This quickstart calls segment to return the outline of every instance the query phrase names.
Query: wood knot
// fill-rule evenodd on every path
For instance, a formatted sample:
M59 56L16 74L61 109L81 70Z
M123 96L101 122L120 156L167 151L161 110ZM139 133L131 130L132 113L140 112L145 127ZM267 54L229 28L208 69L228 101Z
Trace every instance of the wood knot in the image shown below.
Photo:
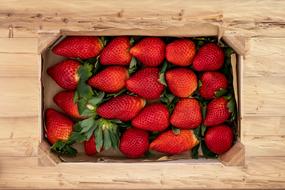
M124 10L123 9L117 13L117 15L120 19L123 15Z

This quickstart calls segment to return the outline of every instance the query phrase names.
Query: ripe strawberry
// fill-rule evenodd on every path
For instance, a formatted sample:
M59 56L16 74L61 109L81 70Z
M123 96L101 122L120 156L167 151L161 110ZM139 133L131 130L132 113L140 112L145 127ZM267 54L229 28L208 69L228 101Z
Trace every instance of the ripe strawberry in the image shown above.
M165 75L166 77L166 81L170 91L176 96L183 98L189 97L196 89L197 87L197 78L195 74L192 70L184 68L178 68L174 69L167 71Z
M204 123L204 125L208 126L212 126L217 125L223 123L230 117L231 113L228 106L228 101L225 97L221 97L219 98L213 99L207 106L206 115Z
M69 36L64 39L52 49L53 53L54 53L61 56L72 58L77 58L86 59L90 58L95 57L99 54L103 47L103 45L99 38L94 36Z
M147 37L143 39L134 46L131 48L130 53L146 66L150 66L153 67L157 66L164 60L165 54L165 43L160 38L154 37Z
M66 141L69 137L71 134L73 127L73 123L70 119L66 117L62 114L58 112L53 109L47 109L46 112L45 124L46 128L45 129L48 141L52 144L56 143L59 140Z
M116 37L108 43L106 47L102 50L102 52L100 56L100 63L103 65L129 65L130 62L132 57L130 53L129 54L130 46L130 41L128 37L124 36L119 36L121 37Z
M158 99L162 93L164 89L164 86L158 81L159 77L159 69L157 68L147 68L147 67L140 70L134 74L127 80L126 85L127 89L132 92L138 95L147 99Z
M228 85L227 79L226 78L224 74L217 72L206 72L202 75L201 79L202 85L200 89L199 90L201 96L206 99L210 99L215 98L215 93L220 90L223 89L227 89Z
M84 118L82 117L81 117L79 113L77 104L75 103L74 102L74 96L75 92L73 91L61 91L55 95L53 99L57 106L61 108L64 112L73 117L79 119Z
M109 93L113 93L118 92L125 87L126 80L128 79L129 75L128 76L128 71L126 68L118 66L111 66L106 68L91 78L89 79L88 84L92 87L96 88L102 91Z
M191 40L183 39L179 39L177 40L176 40L166 46L166 59L170 62L175 65L182 66L188 66L191 64L195 54L195 45Z
M92 135L89 140L84 142L84 146L85 154L91 156L96 154L97 153L95 140L95 136L93 135Z
M47 72L55 81L59 86L65 89L70 90L75 90L77 86L79 80L79 76L77 73L78 70L80 66L80 63L74 60L65 60L67 61L63 61L49 68L48 68Z
M169 114L168 110L165 105L164 105L160 103L155 103L147 106L132 120L132 126L142 129L150 131L162 131L166 129L169 125Z
M232 129L228 126L224 124L223 124L221 125L220 125L208 128L205 135L205 143L209 150L217 154L222 154L229 150L232 147L234 135Z
M221 69L224 63L224 53L222 49L217 45L213 43L207 43L200 48L193 61L193 68L198 71L213 71Z
M171 130L167 130L169 131L164 132L158 136L155 140L151 142L150 147L151 150L155 150L155 151L171 155L178 154L190 150L198 144L199 142L192 130L180 130L180 134L176 134Z
M127 95L122 95L113 98L106 102L100 105L99 106L96 111L97 111L97 114L104 118L111 119L117 119L123 121L128 121L134 118L144 106L146 101L141 98L133 96Z
M149 136L147 132L143 130L134 128L128 128L123 134L120 140L119 150L127 157L130 158L138 158L144 156L144 155L148 150L149 146L149 142L148 138Z
M179 100L179 101L175 106L170 120L171 124L176 127L182 129L191 129L196 128L200 125L202 121L202 117L201 108L199 102L195 99L191 98L187 98Z

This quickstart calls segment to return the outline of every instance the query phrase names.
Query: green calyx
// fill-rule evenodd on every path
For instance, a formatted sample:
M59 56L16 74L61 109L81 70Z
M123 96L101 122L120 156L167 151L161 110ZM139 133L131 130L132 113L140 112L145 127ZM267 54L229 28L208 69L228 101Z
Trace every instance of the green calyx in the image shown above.
M165 77L165 73L167 69L168 65L168 64L166 61L164 62L159 74L159 80L158 80L162 85L167 86L166 80Z

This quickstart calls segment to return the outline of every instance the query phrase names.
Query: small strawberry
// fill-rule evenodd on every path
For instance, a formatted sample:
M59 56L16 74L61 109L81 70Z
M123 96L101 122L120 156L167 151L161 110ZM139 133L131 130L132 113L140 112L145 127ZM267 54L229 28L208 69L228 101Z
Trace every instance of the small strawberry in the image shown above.
M159 69L157 68L153 68L147 67L140 70L134 74L127 80L126 85L127 89L132 92L144 98L149 99L158 99L163 92L164 88L164 85L159 82Z
M78 106L75 102L74 104L74 96L75 92L73 91L61 91L55 95L53 99L57 106L61 108L64 112L73 117L78 119L82 119L83 117L79 115Z
M48 68L47 72L55 81L59 86L65 89L70 90L75 90L77 86L79 80L79 76L77 72L80 67L80 63L74 60L65 60L67 61L63 61L49 68Z
M168 110L165 105L164 105L160 103L154 103L145 107L132 121L132 126L142 129L150 131L162 131L166 129L169 125L169 114Z
M176 127L182 129L191 129L196 128L200 125L202 121L202 117L201 108L199 103L196 99L192 98L187 98L179 100L179 101L175 106L170 120L171 124Z
M207 106L206 115L204 123L205 126L212 126L220 124L225 122L230 116L232 111L230 109L228 103L229 105L229 101L224 97L220 97L220 98L213 99Z
M70 58L77 58L86 59L90 58L95 57L99 54L103 47L103 45L99 38L94 36L69 36L64 39L52 49L53 53L57 54L58 55Z
M222 154L229 150L231 147L233 143L234 135L232 129L228 126L224 124L223 124L221 125L220 125L208 128L205 135L205 143L209 150L217 154Z
M126 80L128 79L129 75L128 76L128 71L126 68L119 66L110 66L101 71L91 78L89 79L88 84L92 87L100 90L104 92L110 93L114 93L118 92L125 87Z
M63 141L67 141L72 132L73 128L73 123L70 119L66 117L62 114L58 112L53 109L48 109L46 110L45 125L46 126L45 130L48 141L52 144L56 143L59 140Z
M100 63L103 65L129 65L132 57L130 53L129 54L130 48L130 41L128 37L124 36L119 36L121 37L116 37L110 41L107 45L102 51L101 55L100 56Z
M222 49L217 45L213 43L207 43L200 48L198 52L194 58L193 63L193 68L197 71L215 71L221 69L224 63L224 53Z
M147 132L143 130L134 128L128 128L123 134L120 140L119 150L127 157L130 158L138 158L144 156L144 154L148 151L149 147L149 142L148 138L149 136Z
M194 133L192 130L182 130L177 134L175 134L172 130L168 130L168 131L161 133L156 139L152 141L150 145L150 149L159 152L171 155L183 153L184 152L190 150L198 144L199 142Z
M184 68L176 68L166 72L165 77L166 77L166 81L170 91L176 96L183 98L185 98L191 96L193 92L197 89L197 78L195 74L192 70Z
M89 140L84 142L84 146L85 154L91 156L96 154L97 153L95 139L94 135L92 135Z
M179 39L172 42L166 46L166 59L170 62L175 65L182 66L188 66L191 64L195 54L195 45L191 40L185 39Z
M146 66L154 67L160 65L163 60L164 60L165 54L165 43L160 38L154 37L147 37L145 38L144 38L131 48L130 53Z
M97 111L97 114L104 118L111 119L117 119L123 121L128 121L134 118L144 106L145 104L145 100L141 98L133 96L127 95L121 95L116 97L115 97L100 105L99 106L96 111Z
M227 89L228 85L228 82L224 74L217 72L206 72L202 75L201 79L202 85L200 89L199 90L201 96L206 99L210 99L215 98L215 94L220 90L224 90Z

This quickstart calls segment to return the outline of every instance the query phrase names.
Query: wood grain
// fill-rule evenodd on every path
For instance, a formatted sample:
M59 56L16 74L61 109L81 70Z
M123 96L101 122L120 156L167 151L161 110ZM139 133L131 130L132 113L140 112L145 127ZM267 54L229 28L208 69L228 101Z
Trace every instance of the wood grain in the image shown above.
M285 79L284 70L285 58L284 54L285 48L285 14L284 10L285 1L273 1L269 0L259 1L252 0L246 1L241 0L231 1L206 0L194 1L172 0L168 1L156 0L139 1L135 0L117 1L113 0L97 1L65 1L51 0L43 5L34 0L21 1L15 0L0 1L0 118L0 189L7 189L118 189L163 189L218 188L257 188L280 189L285 187L285 133L284 129L285 119ZM226 167L215 161L194 161L190 163L134 164L87 163L69 164L60 164L54 167L43 167L38 165L38 143L39 135L38 131L39 95L39 62L38 49L42 49L43 45L38 43L39 33L56 33L61 29L75 33L80 31L95 32L103 34L108 30L115 34L118 28L135 33L139 33L143 30L147 32L164 30L168 28L170 33L175 34L176 30L194 22L209 23L222 26L225 30L225 34L243 36L250 38L248 51L245 56L244 63L244 85L243 94L245 115L242 120L242 141L246 148L246 167Z

